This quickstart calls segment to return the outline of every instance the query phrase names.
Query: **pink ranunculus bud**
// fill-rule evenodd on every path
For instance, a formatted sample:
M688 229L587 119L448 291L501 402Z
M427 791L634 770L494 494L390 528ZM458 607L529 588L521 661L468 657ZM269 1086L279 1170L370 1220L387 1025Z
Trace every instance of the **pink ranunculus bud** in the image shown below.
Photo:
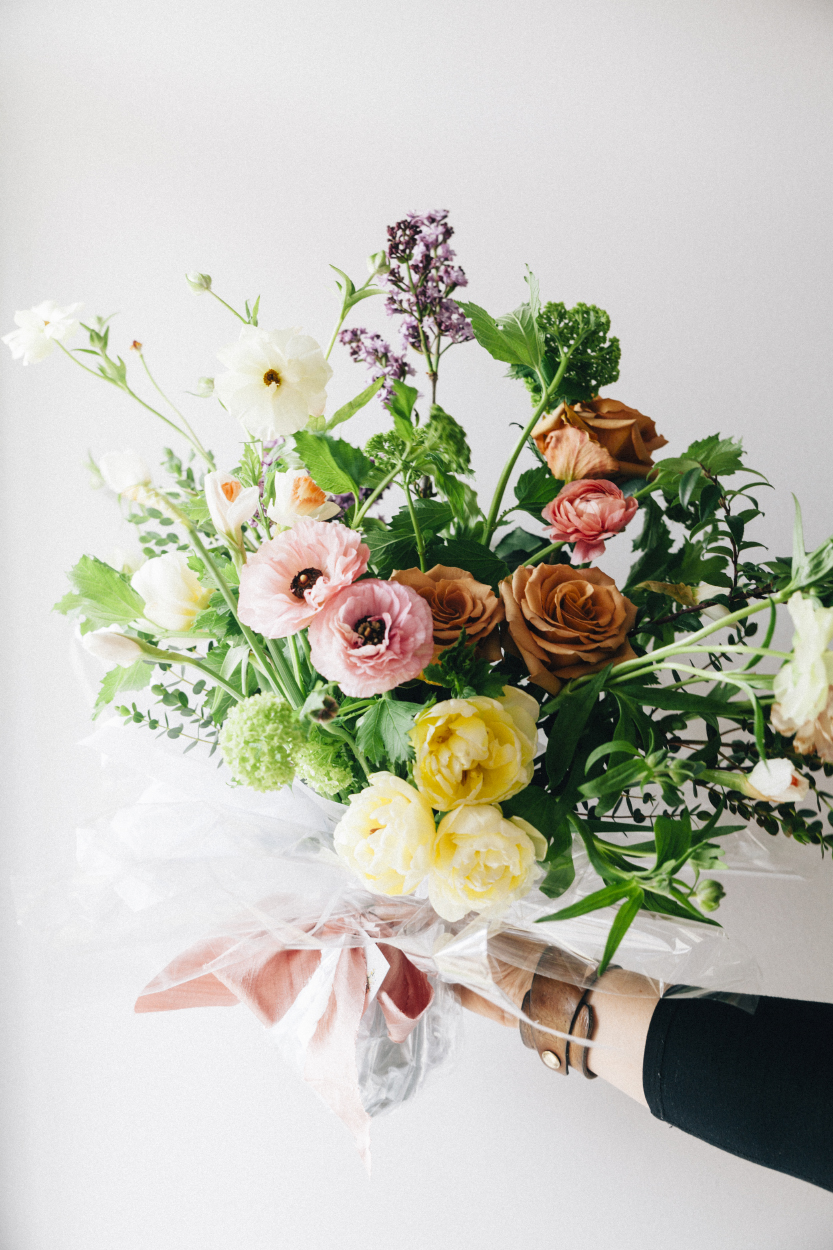
M597 442L593 440L588 432L569 425L560 427L547 436L543 454L554 477L567 483L581 478L612 478L618 471L617 461Z
M605 540L620 532L631 520L638 508L638 501L632 497L625 497L620 489L610 481L582 479L565 485L557 496L542 512L542 516L551 526L549 536L553 542L575 542L574 555L578 563L590 562L605 552Z
M374 579L367 579L341 590L313 620L309 628L312 664L325 678L338 683L345 695L362 698L390 690L405 681L415 678L433 657L433 614L427 602L411 586Z
M341 524L302 519L292 528L265 543L249 557L240 574L239 616L242 622L269 638L283 637L296 633L307 626L332 598L365 572L370 554L368 547L361 542L359 533Z

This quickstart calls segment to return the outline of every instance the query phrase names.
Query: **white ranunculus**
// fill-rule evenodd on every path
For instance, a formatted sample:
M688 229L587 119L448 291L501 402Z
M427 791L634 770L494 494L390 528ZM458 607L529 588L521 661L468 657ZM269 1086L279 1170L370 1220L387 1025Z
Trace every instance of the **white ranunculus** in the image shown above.
M304 469L277 474L274 479L275 499L267 510L267 516L278 525L285 528L291 527L299 520L303 518L321 521L329 520L338 514L340 510L339 505L326 499L325 495Z
M108 452L101 456L98 465L99 470L107 486L117 494L121 494L136 486L149 485L151 481L151 471L139 455L132 450L128 449L121 452Z
M148 560L132 577L130 584L145 601L144 618L168 632L185 632L190 629L197 614L208 606L212 591L202 586L194 572L188 566L185 554L177 550Z
M333 373L317 342L297 328L269 331L246 325L241 328L240 339L217 355L228 371L215 377L215 393L231 414L238 419L252 436L267 440L294 433L305 426L309 417L322 415L326 404L326 385Z
M15 359L23 359L24 365L42 360L53 350L55 342L64 342L77 330L79 323L75 315L83 307L80 302L62 308L52 301L46 301L29 310L15 312L14 321L19 328L4 336L2 341L8 345Z
M781 758L770 760L760 760L748 775L746 792L752 797L773 803L800 802L806 797L809 787L808 781L797 772L789 760Z
M81 643L85 650L109 667L117 666L130 667L143 655L141 646L134 640L122 634L117 626L110 626L81 636Z
M785 663L775 678L773 688L782 721L794 724L797 729L808 721L814 721L826 707L829 686L833 683L833 653L828 648L833 636L833 608L821 608L811 599L796 592L789 600L787 605L795 627L792 658Z
M205 476L204 483L205 495L212 521L219 535L225 536L234 546L242 547L242 525L250 519L256 511L259 498L259 490L257 486L244 488L239 480L230 475L217 471L212 471Z

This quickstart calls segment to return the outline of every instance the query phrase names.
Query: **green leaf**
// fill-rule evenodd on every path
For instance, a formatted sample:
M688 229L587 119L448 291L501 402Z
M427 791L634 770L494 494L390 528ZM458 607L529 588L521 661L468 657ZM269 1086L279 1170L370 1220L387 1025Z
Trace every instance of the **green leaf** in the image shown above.
M406 422L409 426L413 424L413 412L418 396L418 390L401 380L395 380L392 384L392 394L386 405L392 414L399 417Z
M741 441L730 438L722 439L718 433L692 443L682 456L663 459L655 465L661 474L684 474L696 467L701 467L717 477L731 475L743 469L742 457L743 449Z
M453 519L453 512L449 504L431 499L415 499L414 510L419 528L424 535L435 535ZM413 525L409 508L404 507L391 519L390 530L400 534L413 534Z
M683 859L690 849L692 837L691 820L687 811L683 819L676 819L666 816L658 816L654 823L654 832L657 851L657 868L667 862Z
M511 364L528 364L527 360L519 356L516 346L505 336L497 321L479 305L468 302L460 302L459 305L471 323L477 342L488 351L493 358Z
M684 473L680 480L678 490L680 504L686 508L702 476L702 470L700 466L696 465Z
M604 952L596 976L602 976L643 904L644 900L644 894L642 890L635 889L631 897L626 900L619 909L610 929Z
M384 377L380 377L373 382L359 394L337 410L327 423L326 430L330 430L349 419L372 399L384 384Z
M546 765L551 787L556 788L566 775L572 761L579 740L600 693L611 671L611 665L593 675L587 684L560 697L555 722L550 731L546 754Z
M573 919L611 905L631 894L633 890L633 881L628 881L615 885L605 886L575 903L552 914L539 918L539 923L549 921Z
M514 488L517 507L539 518L542 510L557 496L563 485L561 481L555 478L547 466L538 466L524 472L519 478ZM544 541L540 539L539 546Z
M696 695L683 690L674 690L660 686L644 686L633 684L624 684L615 688L616 699L624 699L635 705L654 707L671 711L679 711L715 723L718 717L740 720L748 718L749 708L727 700L721 696L706 696Z
M386 580L394 570L404 570L419 566L419 558L414 534L392 529L382 530L375 528L364 530L364 539L370 550L370 563L378 576Z
M424 671L425 680L448 688L455 698L466 698L474 694L495 698L503 696L506 679L504 675L493 670L491 664L484 658L478 657L475 645L468 639L464 628L455 643L442 651L436 663L427 665Z
M252 441L245 443L239 464L234 472L234 476L238 478L244 487L251 487L257 485L262 475L262 465L261 454L255 442ZM208 515L207 504L205 510Z
M431 466L430 472L439 490L447 499L455 517L468 523L472 523L483 517L477 495L473 488L437 464Z
M572 884L575 878L575 868L571 846L551 861L547 860L547 873L538 888L549 898L556 898L562 895Z
M488 585L496 589L499 583L511 574L508 565L494 553L479 543L469 539L451 539L441 545L432 542L428 549L426 559L429 566L437 563L449 566L462 568L469 572L475 580Z
M506 817L517 816L527 821L545 837L549 845L548 861L572 847L572 835L568 824L559 818L558 801L541 787L536 785L531 785L508 800L503 801L500 805Z
M413 754L409 735L413 725L415 715L422 710L421 705L397 701L393 699L382 698L370 706L358 723L356 741L361 751L377 764L386 758L391 764L403 763Z
M503 537L494 549L495 555L504 560L512 571L526 560L526 557L540 551L547 545L546 540L543 536L531 534L520 528L515 528Z
M83 556L67 576L75 593L66 594L55 606L54 610L67 614L76 611L85 618L80 631L85 633L114 624L126 625L142 617L145 604L140 595L133 589L128 580L109 565L93 557Z
M345 441L333 438L326 434L314 434L307 431L299 431L294 436L295 446L301 459L315 482L323 491L336 494L351 492L358 498L359 487L373 477L373 467L361 451Z
M117 666L109 670L102 679L94 707L94 718L103 707L112 702L116 695L123 691L133 691L145 688L152 680L154 665L138 659L133 665L126 667Z

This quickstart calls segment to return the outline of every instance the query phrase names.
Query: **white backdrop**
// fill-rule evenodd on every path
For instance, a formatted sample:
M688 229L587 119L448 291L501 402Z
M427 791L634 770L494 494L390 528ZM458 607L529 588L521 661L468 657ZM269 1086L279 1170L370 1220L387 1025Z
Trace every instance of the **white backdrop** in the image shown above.
M653 415L675 449L712 430L739 433L777 488L763 533L776 552L789 549L790 491L801 493L812 543L830 532L831 304L830 213L833 8L821 0L538 0L387 3L331 0L7 1L1 6L3 103L2 320L42 299L83 300L88 314L119 312L113 333L122 352L134 337L177 396L189 390L237 329L216 302L190 294L182 272L202 268L232 303L262 293L262 325L300 324L326 341L335 311L328 260L362 277L365 255L383 243L385 225L411 208L450 207L471 297L498 313L522 300L525 262L540 276L544 297L606 306L624 346L621 382L609 392ZM411 1106L374 1125L374 1178L368 1181L343 1127L281 1065L258 1025L243 1009L133 1018L128 1007L97 1000L71 1007L53 993L42 960L13 921L10 891L3 885L2 1250L382 1250L433 1245L461 1250L586 1243L607 1247L823 1250L833 1231L831 1195L720 1153L664 1125L604 1083L554 1080L511 1033L471 1018L457 1065ZM4 696L5 830L2 873L71 865L73 823L101 803L96 760L74 744L87 731L87 707L68 669L69 627L48 609L64 590L63 572L84 550L105 556L115 544L113 502L88 490L84 454L130 445L152 457L162 433L123 397L56 357L25 371L5 356L0 367L4 399ZM833 865L781 840L779 857L808 871L807 882L733 880L721 917L731 937L757 948L766 992L831 999ZM439 398L470 429L479 477L491 485L509 442L508 423L528 412L525 395L473 346L452 352ZM184 398L209 443L231 464L237 438L217 405ZM363 376L338 349L332 405L356 393ZM380 428L377 409L355 420L355 435ZM780 1055L774 1038L773 1064L800 1062L800 1041ZM383 326L381 308L355 318Z

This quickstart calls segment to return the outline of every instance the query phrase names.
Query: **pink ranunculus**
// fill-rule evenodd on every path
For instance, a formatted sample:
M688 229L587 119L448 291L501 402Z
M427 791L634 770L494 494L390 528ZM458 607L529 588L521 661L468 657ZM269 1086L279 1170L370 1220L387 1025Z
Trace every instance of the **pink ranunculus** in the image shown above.
M343 589L311 623L309 631L312 663L316 670L329 680L337 682L345 694L354 697L365 697L390 690L402 682L415 678L433 657L433 617L429 604L410 586L374 579L367 579Z
M632 497L625 497L620 489L610 481L582 479L565 485L554 500L543 510L542 516L552 527L548 535L553 542L563 541L575 543L574 554L578 563L588 562L601 556L605 550L605 539L612 537L626 526L638 509L638 501Z
M352 583L366 571L370 549L361 542L359 533L341 524L302 519L292 528L265 543L249 557L240 574L239 616L242 622L269 638L284 637L295 633L307 626L333 597Z

